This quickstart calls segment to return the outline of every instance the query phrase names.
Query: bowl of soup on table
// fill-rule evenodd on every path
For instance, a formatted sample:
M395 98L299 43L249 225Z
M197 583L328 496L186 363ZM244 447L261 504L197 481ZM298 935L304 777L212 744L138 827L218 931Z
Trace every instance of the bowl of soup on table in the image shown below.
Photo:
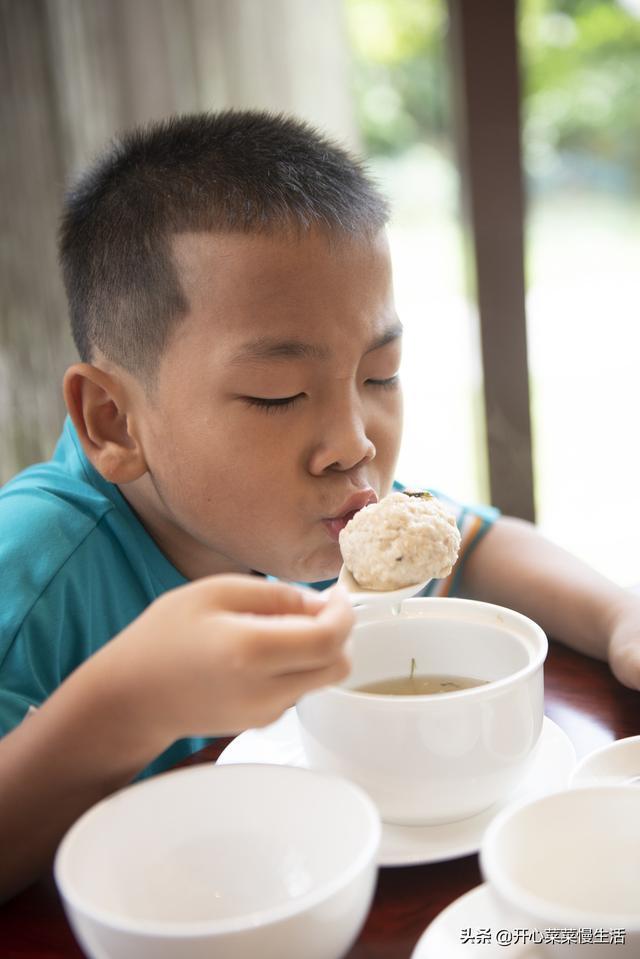
M369 909L377 874L376 855L381 833L380 818L371 800L360 788L338 777L287 766L253 765L219 766L208 764L164 774L125 789L93 807L72 826L59 847L55 863L55 876L69 920L86 954L93 959L242 959L255 955L263 959L335 959L346 953L360 930Z
M508 797L527 772L543 723L543 666L548 646L544 632L535 622L507 608L469 600L445 598L406 599L398 608L359 608L351 640L352 674L341 684L306 695L297 705L304 748L310 767L346 776L369 792L385 822L422 825L451 822L469 817Z

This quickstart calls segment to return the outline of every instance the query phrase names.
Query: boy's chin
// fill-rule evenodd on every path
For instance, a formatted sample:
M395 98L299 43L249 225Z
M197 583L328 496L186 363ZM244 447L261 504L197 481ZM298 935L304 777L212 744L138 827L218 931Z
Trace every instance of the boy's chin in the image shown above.
M337 578L342 565L342 557L336 545L335 555L317 557L319 556L310 557L296 565L283 564L283 573L277 574L279 578L286 579L296 582L313 583L329 581Z

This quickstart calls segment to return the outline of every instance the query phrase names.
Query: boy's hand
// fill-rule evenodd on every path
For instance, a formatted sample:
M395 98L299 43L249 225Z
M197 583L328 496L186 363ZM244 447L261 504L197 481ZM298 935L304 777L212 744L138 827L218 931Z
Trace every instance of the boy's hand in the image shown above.
M114 679L124 684L126 702L132 706L134 721L168 743L185 736L227 734L272 722L307 691L342 680L350 670L343 646L355 619L348 598L341 589L331 590L328 598L309 590L247 576L222 575L204 579L163 595L99 654Z
M343 679L349 668L343 646L354 619L345 593L334 590L328 598L290 586L242 576L218 576L202 580L165 594L108 644L74 671L33 715L0 740L0 902L43 872L64 832L89 806L126 784L169 744L184 736L228 733L270 722L309 689Z
M621 683L633 689L640 690L640 597L631 594L628 601L623 604L614 618L609 645L609 661L612 672Z

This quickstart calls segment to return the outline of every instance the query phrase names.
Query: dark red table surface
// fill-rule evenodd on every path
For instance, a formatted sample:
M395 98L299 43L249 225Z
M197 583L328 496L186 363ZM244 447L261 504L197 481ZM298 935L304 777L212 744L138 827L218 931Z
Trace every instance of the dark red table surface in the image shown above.
M349 959L407 959L425 928L444 907L481 882L477 854L444 863L380 870L372 909L357 941L348 954ZM626 689L615 680L605 664L587 658L552 642L545 670L545 713L570 736L579 757L615 739L640 734L640 694ZM67 923L50 875L0 908L0 959L68 959L82 956ZM229 741L219 740L192 758L192 762L214 761Z

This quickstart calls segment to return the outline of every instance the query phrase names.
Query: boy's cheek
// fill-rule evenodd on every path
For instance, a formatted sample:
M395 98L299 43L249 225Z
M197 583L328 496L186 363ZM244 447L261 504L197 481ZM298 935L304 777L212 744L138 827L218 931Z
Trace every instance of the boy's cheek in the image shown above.
M402 411L400 407L397 413L386 416L385 421L378 433L377 441L374 434L373 441L376 449L378 464L387 473L393 473L400 450L402 435Z

